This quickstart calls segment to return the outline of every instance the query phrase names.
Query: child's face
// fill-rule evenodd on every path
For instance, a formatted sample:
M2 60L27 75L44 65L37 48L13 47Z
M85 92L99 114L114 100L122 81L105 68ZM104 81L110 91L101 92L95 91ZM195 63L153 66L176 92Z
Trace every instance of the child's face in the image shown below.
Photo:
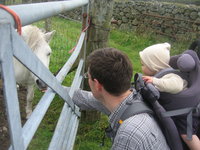
M155 72L151 71L141 60L142 67L142 71L144 75L150 76L154 76L155 74Z

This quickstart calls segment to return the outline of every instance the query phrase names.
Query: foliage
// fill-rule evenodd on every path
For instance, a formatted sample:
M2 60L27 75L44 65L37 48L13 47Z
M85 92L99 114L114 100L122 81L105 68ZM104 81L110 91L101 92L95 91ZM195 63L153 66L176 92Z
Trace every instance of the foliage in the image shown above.
M172 48L171 53L173 55L179 53L188 48L189 44L186 42L176 42L172 40L159 36L151 34L142 34L131 32L112 30L110 35L109 42L109 46L116 48L124 52L128 55L132 62L134 67L134 72L141 72L141 68L140 61L138 53L146 47L156 43L167 42L171 43ZM67 51L75 46L78 36L80 33L81 25L76 22L69 21L56 17L52 19L52 29L56 30L56 34L51 43L52 50L53 50L51 63L50 66L50 70L55 73L67 60L70 55ZM100 120L94 123L88 123L82 122L80 123L75 145L74 150L108 150L111 146L111 142L107 137L105 140L105 146L100 146L102 139L104 135L104 128L108 125L106 116L102 115ZM31 150L43 150L47 149L52 136L63 105L63 101L60 97L56 96L53 101L35 136L30 145L28 149ZM62 85L70 86L73 79L74 73L70 73L66 78ZM36 94L34 104L35 106L38 102L38 101L43 94L36 90ZM36 25L43 28L44 22L40 22Z

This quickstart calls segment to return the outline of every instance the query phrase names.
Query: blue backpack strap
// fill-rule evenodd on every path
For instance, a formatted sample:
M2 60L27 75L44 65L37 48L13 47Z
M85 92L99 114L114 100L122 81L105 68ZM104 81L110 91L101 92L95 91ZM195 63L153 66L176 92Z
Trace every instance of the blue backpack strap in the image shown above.
M199 115L200 115L200 103L195 107L189 107L181 109L174 110L165 112L162 115L165 117L169 117L176 116L180 115L187 114L187 138L188 140L192 140L192 129L193 123L192 119L193 117L193 113L195 113Z
M123 112L122 111L120 116L118 116L117 122L115 126L113 128L110 126L104 131L106 131L106 135L114 140L115 137L118 129L122 122L127 119L135 115L143 113L153 114L153 112L147 105L147 104L142 101L138 101L133 103L132 102L128 102L127 105L126 109Z
M197 112L198 111L200 106L199 105L196 107L190 107L179 109L174 110L165 112L163 114L164 117L169 117L181 115L186 115L187 113L187 138L188 140L192 140L192 128L193 124L192 119L193 114ZM177 74L178 75L182 78L188 81L188 73L181 72L172 68L169 68L162 70L154 76L160 78L165 75L171 73Z
M147 104L142 101L136 101L138 102L134 102L134 104L130 103L129 105L131 105L125 110L120 119L122 121L126 120L128 118L137 114L145 113L152 114L153 116L153 111L151 110Z
M175 124L173 120L172 121L171 117L166 117L162 114L166 113L166 110L160 105L158 101L154 101L156 102L152 105L157 118L158 118L158 121L165 136L168 144L171 150L183 150L183 147L181 139Z
M171 150L183 150L182 142L179 134L175 124L171 117L167 117L162 114L166 114L166 110L161 106L157 100L158 100L160 95L158 93L159 93L158 91L152 84L145 84L143 80L142 79L142 75L140 74L136 74L135 77L135 87L138 92L140 92L145 101L151 106L155 114L154 116L156 117L159 124L166 138L168 144ZM148 86L151 85L153 86ZM157 92L155 91L157 90Z
M147 84L143 81L142 76L142 74L138 73L136 73L134 77L134 82L135 88L137 91L138 92L142 95L143 99L147 101L145 102L153 103L158 100L160 96L160 92L151 84Z
M164 69L159 72L155 75L155 77L160 78L167 74L172 73L179 75L179 76L187 81L188 79L188 73L182 72L179 71L172 68L168 68Z

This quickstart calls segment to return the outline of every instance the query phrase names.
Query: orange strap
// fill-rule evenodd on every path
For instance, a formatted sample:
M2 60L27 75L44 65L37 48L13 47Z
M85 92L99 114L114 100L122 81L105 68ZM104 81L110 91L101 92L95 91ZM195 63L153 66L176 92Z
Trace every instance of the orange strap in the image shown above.
M75 50L76 46L72 48L68 53L71 53Z
M22 27L21 21L18 15L11 9L4 5L0 4L0 8L2 8L12 15L15 21L15 22L17 29L18 32L20 36L22 31L21 29Z
M119 122L120 125L124 122L120 119Z
M90 24L90 18L88 16L88 26L87 26L83 29L81 33L83 32L87 32L85 31L89 28ZM72 48L68 53L71 53L75 50L76 46Z
M84 32L89 28L90 24L90 17L88 17L88 26L87 26L81 31Z

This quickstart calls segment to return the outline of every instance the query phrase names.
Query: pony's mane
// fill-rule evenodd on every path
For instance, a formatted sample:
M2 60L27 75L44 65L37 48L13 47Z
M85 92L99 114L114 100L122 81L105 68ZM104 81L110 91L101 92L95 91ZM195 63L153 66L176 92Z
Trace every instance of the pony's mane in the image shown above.
M30 25L23 27L22 34L22 36L23 38L29 46L33 51L36 50L40 43L45 40L44 33L37 27L35 26Z

